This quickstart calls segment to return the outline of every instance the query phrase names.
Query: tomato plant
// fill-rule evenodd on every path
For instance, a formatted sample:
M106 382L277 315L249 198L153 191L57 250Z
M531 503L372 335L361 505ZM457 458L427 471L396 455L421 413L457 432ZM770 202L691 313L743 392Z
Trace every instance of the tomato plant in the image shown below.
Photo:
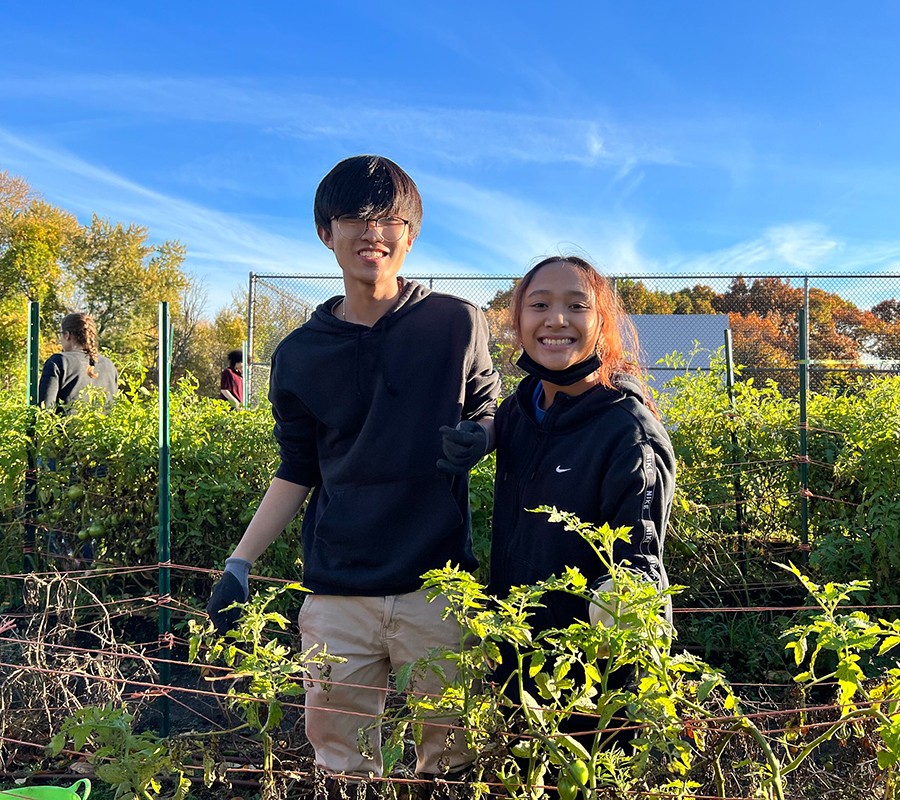
M28 449L28 416L33 414L36 446L37 509L39 547L48 563L64 568L71 552L77 556L86 541L93 540L93 558L98 562L132 567L154 563L158 536L158 407L156 395L137 388L126 390L105 414L101 407L88 401L72 415L64 416L48 411L25 408L20 400L0 395L0 427L9 432L0 445L0 513L11 526L0 547L0 562L7 573L20 572L24 532L20 512ZM274 474L279 461L268 407L234 412L226 403L197 397L195 384L186 378L171 392L171 562L200 568L219 568L239 539ZM255 566L253 571L293 580L301 577L299 523L289 527L278 547L270 548ZM210 579L185 573L178 577L179 594L194 605L206 604ZM131 581L145 580L148 589L157 578L149 573L132 576ZM126 590L117 583L114 594Z

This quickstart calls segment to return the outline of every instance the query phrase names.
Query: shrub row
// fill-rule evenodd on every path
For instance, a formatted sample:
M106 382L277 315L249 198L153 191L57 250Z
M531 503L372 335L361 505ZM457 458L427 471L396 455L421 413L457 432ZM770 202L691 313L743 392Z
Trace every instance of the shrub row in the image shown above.
M785 582L771 562L796 556L800 533L799 412L797 399L782 397L774 385L757 386L750 380L737 382L732 403L722 381L723 364L714 360L712 372L677 377L660 399L660 409L671 433L680 471L667 550L668 569L674 581L686 585L685 604L732 605L751 588ZM39 542L53 558L65 560L85 542L93 540L96 560L134 566L155 563L157 524L157 398L134 381L106 414L90 403L71 417L27 408L18 398L0 395L0 513L7 532L0 545L0 568L6 574L20 572L22 560L21 502L31 424L37 441ZM838 394L814 394L810 399L811 568L816 577L832 580L872 579L874 602L897 603L900 590L900 503L896 491L900 466L900 376L860 382ZM235 413L225 403L196 397L195 384L185 379L171 393L172 562L206 568L220 566L251 517L278 464L270 413L265 405ZM489 457L472 473L471 492L476 555L487 564L494 460ZM298 522L254 566L259 573L291 579L301 576ZM188 595L202 596L207 589L187 584Z

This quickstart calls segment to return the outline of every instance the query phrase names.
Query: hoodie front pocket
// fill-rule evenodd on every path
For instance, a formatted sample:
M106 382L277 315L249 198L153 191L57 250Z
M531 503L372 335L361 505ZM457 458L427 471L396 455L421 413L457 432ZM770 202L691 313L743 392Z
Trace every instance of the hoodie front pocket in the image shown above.
M405 583L415 580L424 572L449 560L458 560L463 518L445 476L435 476L356 486L346 486L335 489L316 523L314 552L309 553L304 574L315 579L340 582L351 588L356 582L361 589L394 582Z

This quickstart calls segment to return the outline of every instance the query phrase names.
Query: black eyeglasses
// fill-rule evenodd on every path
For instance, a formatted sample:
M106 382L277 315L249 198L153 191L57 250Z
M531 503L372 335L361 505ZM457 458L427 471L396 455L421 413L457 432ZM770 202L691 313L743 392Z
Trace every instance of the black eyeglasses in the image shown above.
M400 240L409 221L395 216L391 216L374 219L363 219L351 216L332 217L335 223L339 234L348 239L357 239L363 236L368 229L371 222L384 241L393 242Z

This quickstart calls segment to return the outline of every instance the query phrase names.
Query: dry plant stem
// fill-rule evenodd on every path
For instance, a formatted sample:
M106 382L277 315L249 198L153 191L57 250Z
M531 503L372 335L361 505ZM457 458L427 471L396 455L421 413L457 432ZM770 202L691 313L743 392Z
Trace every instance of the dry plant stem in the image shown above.
M739 722L740 727L748 731L757 742L764 752L771 774L770 782L775 794L777 800L785 800L781 766L779 761L766 738L753 722L743 716Z
M109 612L99 597L76 578L65 575L30 575L25 584L25 603L32 613L22 636L15 645L19 648L21 667L0 673L0 737L8 736L13 724L29 732L35 741L48 737L58 723L61 713L112 701L121 703L125 682L114 683L104 679L125 677L119 670L120 654L127 654L130 660L140 663L148 675L155 675L152 664L132 647L116 641ZM80 593L90 598L90 605L99 617L85 626L75 618ZM73 638L79 633L90 636L95 642L94 647L61 651L55 646L72 644ZM30 699L28 705L41 709L33 716L7 713L21 704L22 696ZM0 767L5 763L7 745L0 739ZM73 677L66 673L82 673L82 677Z
M721 765L721 758L726 747L734 736L743 726L738 722L729 729L721 744L717 748L710 760L713 768L717 793L722 797L726 796L725 780Z

